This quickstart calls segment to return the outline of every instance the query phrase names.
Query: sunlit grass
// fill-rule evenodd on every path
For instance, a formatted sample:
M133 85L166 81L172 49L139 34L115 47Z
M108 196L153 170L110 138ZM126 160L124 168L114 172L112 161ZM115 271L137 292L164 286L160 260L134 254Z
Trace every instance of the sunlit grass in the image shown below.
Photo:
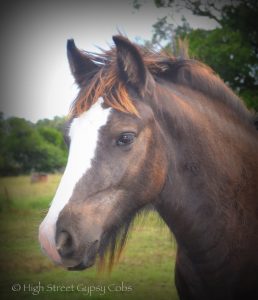
M38 241L38 227L46 212L60 179L60 175L50 175L46 183L37 183L31 184L28 176L0 179L0 198L1 202L0 223L0 231L1 237L0 254L1 292L4 299L35 299L35 294L28 287L38 286L39 281L45 290L40 292L36 299L80 299L84 296L92 299L177 299L173 274L176 246L167 228L153 211L136 219L132 230L129 235L126 247L119 262L114 268L111 274L105 273L99 274L95 267L81 272L69 272L52 264L42 253ZM105 294L100 291L93 291L90 297L86 291L77 291L77 287L106 287ZM48 285L64 286L68 289L73 285L74 291L47 291ZM117 285L119 290L122 283L131 287L131 291L110 291L107 287ZM21 292L12 292L12 286L18 282L21 286Z
M37 208L47 208L49 203L52 198L54 194L58 184L61 178L59 174L58 174L48 176L48 181L46 182L31 183L29 176L9 177L0 178L0 197L1 201L9 201L13 208L26 208L30 209Z

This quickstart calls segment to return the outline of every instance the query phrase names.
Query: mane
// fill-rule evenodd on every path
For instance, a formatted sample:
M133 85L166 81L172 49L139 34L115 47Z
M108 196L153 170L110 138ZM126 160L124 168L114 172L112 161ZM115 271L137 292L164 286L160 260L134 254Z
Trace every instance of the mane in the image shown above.
M129 95L126 85L123 83L119 77L117 68L116 63L116 50L113 48L98 54L90 52L85 52L90 59L98 66L98 68L95 73L91 74L85 80L77 98L75 100L71 107L70 115L73 117L77 116L86 111L101 97L103 97L104 103L108 106L113 108L119 111L133 114L138 115L137 109L135 107L132 99Z
M215 73L210 67L196 60L189 59L185 50L181 52L184 56L176 57L164 52L156 52L153 50L135 45L141 53L146 67L156 81L160 79L196 90L204 94L213 100L222 102L229 106L231 109L244 119L254 123L252 114L245 106L243 102ZM108 50L101 50L101 53L85 52L90 59L98 66L97 70L86 78L80 91L78 96L73 103L71 107L70 114L72 117L77 116L87 110L102 96L106 105L119 111L139 115L134 104L134 99L129 94L127 86L119 77L119 73L117 69L116 52L116 48L112 47Z

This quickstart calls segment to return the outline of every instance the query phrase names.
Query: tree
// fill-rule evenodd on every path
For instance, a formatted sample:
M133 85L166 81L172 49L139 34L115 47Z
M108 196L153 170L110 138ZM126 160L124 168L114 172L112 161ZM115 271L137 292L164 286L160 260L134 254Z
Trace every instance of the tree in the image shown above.
M177 0L153 0L157 8L162 7L168 7L170 15L172 11L179 11L184 12L185 9L189 10L195 15L202 17L207 17L216 21L218 25L217 29L211 30L198 29L196 30L191 29L186 19L183 19L182 25L176 28L173 27L172 19L168 15L160 19L153 25L154 31L152 42L155 45L162 45L167 49L172 43L172 49L175 50L177 37L189 39L190 56L200 60L212 67L234 90L242 96L248 106L258 111L258 17L258 1L254 0L222 0L218 1L204 0L187 0L183 1ZM137 9L142 5L143 1L135 0L134 4Z
M210 31L202 30L195 30L188 34L189 44L189 50L190 56L198 59L209 65L211 67L237 92L243 97L247 105L258 111L257 79L257 74L255 74L255 68L256 64L254 56L252 59L252 50L239 32L225 29L218 28Z
M65 131L64 130L64 128L66 121L66 117L63 117L55 116L52 120L47 118L40 120L36 123L37 128L44 127L44 126L54 128L61 132Z
M39 133L43 138L46 142L54 145L58 147L63 150L66 150L66 146L64 142L64 138L62 132L52 127L44 126L40 126L42 127L37 128Z
M0 115L0 141L1 145L0 174L3 175L16 175L30 172L33 170L37 171L52 172L60 169L65 165L67 158L67 153L61 132L56 129L46 126L39 128L25 119L13 117L5 120L2 113Z
M7 119L5 128L6 132L5 139L4 155L5 159L5 169L4 171L8 174L24 172L28 172L31 168L35 168L37 164L38 156L39 149L42 143L40 136L33 128L29 122L24 119L20 118L13 118L15 117Z

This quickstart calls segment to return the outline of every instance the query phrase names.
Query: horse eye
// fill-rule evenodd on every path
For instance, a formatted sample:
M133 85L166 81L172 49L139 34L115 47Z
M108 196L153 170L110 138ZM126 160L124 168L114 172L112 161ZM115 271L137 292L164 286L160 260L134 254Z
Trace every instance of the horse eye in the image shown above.
M130 144L134 142L135 136L135 134L133 133L122 133L119 137L116 142L117 146L125 146Z

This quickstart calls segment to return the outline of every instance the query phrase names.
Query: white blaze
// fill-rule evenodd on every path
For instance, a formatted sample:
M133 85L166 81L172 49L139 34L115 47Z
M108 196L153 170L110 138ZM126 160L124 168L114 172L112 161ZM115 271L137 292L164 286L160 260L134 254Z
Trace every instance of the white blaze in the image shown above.
M102 104L103 100L101 97L90 109L82 114L77 118L75 118L71 124L69 135L71 140L68 160L66 168L47 215L46 216L40 227L40 231L46 231L47 232L49 242L53 245L54 244L55 226L59 214L66 204L67 204L73 193L74 188L76 184L80 179L91 167L92 161L94 158L97 146L99 132L100 128L106 124L112 108L103 109Z

